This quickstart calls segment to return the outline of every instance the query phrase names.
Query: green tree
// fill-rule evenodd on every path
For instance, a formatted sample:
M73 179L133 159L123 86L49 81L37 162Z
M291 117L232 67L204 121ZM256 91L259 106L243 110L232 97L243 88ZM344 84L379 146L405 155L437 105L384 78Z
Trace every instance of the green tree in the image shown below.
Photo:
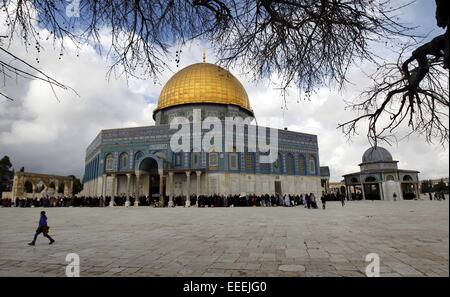
M74 195L80 193L83 189L83 185L80 180L80 179L75 177L74 175L70 175L69 177L72 177L74 182L73 183L73 193Z
M425 180L421 182L421 193L426 194L424 193L428 193L432 191L432 185L431 180Z
M8 156L4 156L0 161L0 197L3 192L10 191L12 187L14 172L12 168L12 165Z
M449 189L448 187L443 180L442 178L438 183L433 186L433 192L440 192L449 193Z

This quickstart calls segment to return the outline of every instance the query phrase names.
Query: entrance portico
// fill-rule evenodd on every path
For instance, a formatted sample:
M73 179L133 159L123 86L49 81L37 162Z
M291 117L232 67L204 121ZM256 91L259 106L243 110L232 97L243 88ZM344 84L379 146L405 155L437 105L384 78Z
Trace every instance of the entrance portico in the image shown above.
M201 193L201 183L202 171L197 171L193 172L189 170L170 170L168 173L168 185L167 185L169 200L169 205L170 207L174 205L174 198L177 196L182 196L184 201L184 206L188 207L192 206L190 198L192 194L198 197Z

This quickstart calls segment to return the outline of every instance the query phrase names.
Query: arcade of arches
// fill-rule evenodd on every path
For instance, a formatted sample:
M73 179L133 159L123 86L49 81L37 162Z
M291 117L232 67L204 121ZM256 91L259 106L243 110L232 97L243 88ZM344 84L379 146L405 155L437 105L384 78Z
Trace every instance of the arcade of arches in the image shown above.
M39 198L47 196L49 197L64 196L71 196L73 192L73 177L42 174L26 172L16 172L14 176L12 190L11 192L3 193L2 198L9 198L15 201L18 198Z
M180 170L164 171L163 160L156 157L145 157L140 160L135 171L131 171L123 173L108 173L103 174L98 184L99 188L93 191L102 196L122 196L126 197L126 205L130 205L130 197L134 197L147 196L163 198L166 192L171 199L175 195L190 195L194 192L201 193L201 181L202 171L190 171ZM192 181L196 184L196 188L191 186ZM112 207L114 204L113 200L110 203ZM139 201L135 201L135 207ZM191 179L191 175L195 176Z

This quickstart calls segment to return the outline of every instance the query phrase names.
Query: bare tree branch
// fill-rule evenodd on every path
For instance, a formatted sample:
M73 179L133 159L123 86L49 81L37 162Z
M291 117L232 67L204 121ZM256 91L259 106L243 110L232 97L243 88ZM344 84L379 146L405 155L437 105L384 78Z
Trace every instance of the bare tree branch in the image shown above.
M211 43L220 59L220 63L227 67L237 64L246 71L254 73L256 79L269 78L275 73L281 80L281 88L285 90L290 86L294 85L307 94L322 86L345 86L349 67L368 61L380 66L378 72L373 75L374 86L362 94L361 100L350 107L361 113L358 117L339 126L349 135L355 134L357 124L368 119L369 125L368 137L373 141L386 140L395 135L396 130L405 120L413 131L423 133L428 141L437 137L441 143L448 141L448 17L449 5L447 0L437 0L436 20L439 27L447 28L447 32L412 51L407 59L402 62L403 54L397 63L387 63L373 51L375 44L399 46L397 41L414 38L411 28L399 22L397 14L411 3L396 7L391 0L157 0L148 1L130 0L80 0L79 19L66 15L67 0L0 0L0 12L8 29L0 34L8 35L8 40L20 39L27 49L34 47L38 56L44 39L52 38L55 46L61 50L60 59L65 51L64 44L69 41L77 45L90 44L103 53L106 35L109 39L105 52L112 65L106 75L120 75L145 79L156 78L169 66L165 63L171 47L197 38ZM52 87L65 87L55 80L31 68L31 72L13 68L9 61L2 60L3 78L11 78L15 75L36 79L40 78ZM44 32L48 32L48 36L41 36Z
M308 92L317 87L334 83L341 85L346 81L347 70L350 65L359 60L374 60L375 56L368 45L373 42L383 42L402 36L407 36L407 28L397 22L394 9L391 0L374 1L362 0L210 0L154 0L150 1L94 0L80 0L80 18L66 16L67 0L45 0L23 1L0 0L0 8L4 13L10 39L20 37L26 47L34 44L38 55L42 45L41 29L46 29L63 55L64 43L68 40L77 44L94 43L100 51L103 46L101 29L110 30L110 45L106 52L113 65L107 73L147 79L156 77L169 66L164 63L170 46L197 38L210 41L226 67L237 62L249 71L253 71L257 77L269 77L273 72L281 76L284 86L294 84Z
M10 58L7 63L0 59L0 73L5 77L11 78L14 74L15 77L21 77L25 79L36 80L41 81L48 84L52 90L54 94L56 99L59 101L58 97L53 87L57 87L64 90L69 90L73 91L77 95L78 95L76 91L70 87L61 83L35 67L31 65L22 59L13 54L4 48L0 47L0 53ZM9 100L13 101L14 99L0 91L0 96L1 96ZM15 62L21 66L14 66Z
M404 122L409 127L411 132L421 133L429 143L436 140L443 145L448 144L449 138L449 83L448 72L444 67L444 58L442 53L434 50L435 39L413 51L412 55L402 63L402 54L397 64L391 63L382 65L375 74L371 76L374 83L372 87L361 94L361 102L350 104L349 108L363 114L356 118L339 125L347 136L351 136L355 134L358 122L368 121L369 127L367 137L376 144L380 141L387 141Z

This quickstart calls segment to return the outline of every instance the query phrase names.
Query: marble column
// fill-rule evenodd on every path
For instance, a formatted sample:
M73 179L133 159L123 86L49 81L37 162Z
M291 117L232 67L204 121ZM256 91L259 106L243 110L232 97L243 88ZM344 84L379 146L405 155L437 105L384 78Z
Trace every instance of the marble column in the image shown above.
M414 183L414 187L416 194L416 199L420 199L420 198L419 184L418 183Z
M58 197L59 181L57 180L55 180L54 184L55 190L53 194L54 197Z
M200 171L196 171L196 192L197 196L201 194L201 176L202 172Z
M63 196L68 196L69 189L69 185L68 187L67 182L65 182L64 185ZM92 182L90 184L91 186L91 190L92 188Z
M169 190L169 198L168 207L173 207L173 199L174 191L173 178L174 174L173 172L169 172L169 186L168 184Z
M107 174L103 174L102 177L102 191L101 196L105 197L106 195L107 178Z
M35 198L37 187L33 182L32 187L32 197Z
M135 199L134 206L139 206L139 200L141 187L140 186L141 180L141 176L140 172L135 172L136 176L135 193Z
M99 181L98 177L96 177L93 179L94 183L94 195L92 196L97 196L98 192L97 194L98 186L98 181ZM73 188L72 191L73 193Z
M187 172L186 173L186 179L187 177L186 182L187 182L186 191L187 192L185 205L186 207L190 207L190 176L191 172L189 171Z
M159 175L159 196L160 206L163 207L164 207L163 183L163 170L160 170L158 171Z
M111 177L112 175L112 187L111 198L109 206L112 207L114 207L114 203L116 192L116 185L117 179L116 174L112 174Z
M382 183L380 183L382 182L378 183L378 187L379 197L381 201L384 200L390 200L390 197L384 197L384 193L382 187Z
M364 184L363 183L361 184L362 188L362 194L363 200L366 200L365 193Z
M198 205L198 197L201 193L201 173L203 172L199 171L196 171L196 195L197 197L196 202L197 207Z
M130 206L130 186L131 178L131 174L127 173L129 174L126 174L127 178L126 193L126 199L125 206L128 207Z

